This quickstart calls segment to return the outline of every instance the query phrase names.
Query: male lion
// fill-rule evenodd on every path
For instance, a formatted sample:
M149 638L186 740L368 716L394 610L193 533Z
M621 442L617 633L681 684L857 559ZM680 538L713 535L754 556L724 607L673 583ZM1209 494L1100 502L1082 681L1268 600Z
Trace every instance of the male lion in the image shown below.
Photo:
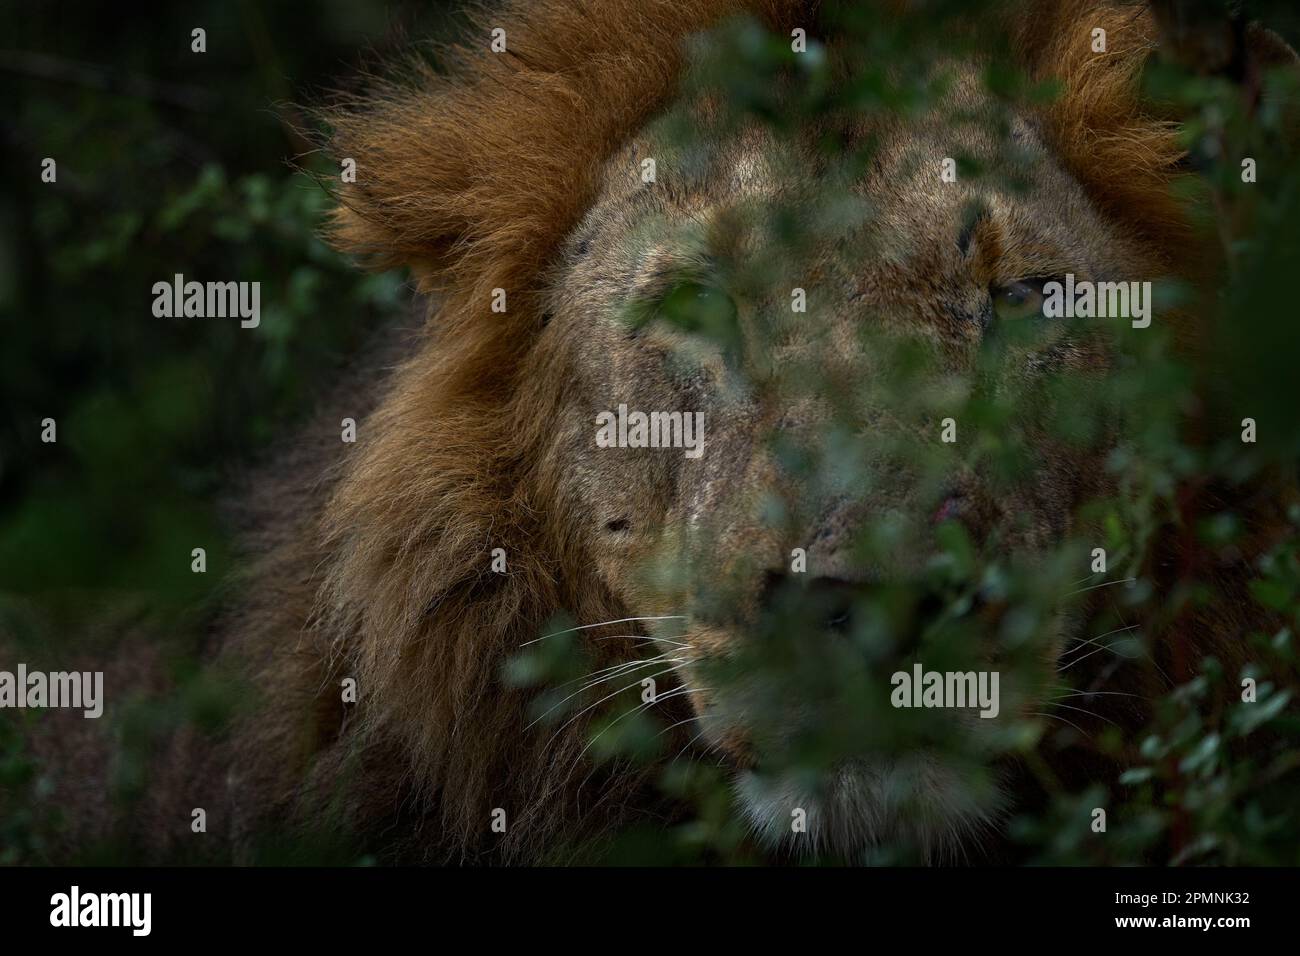
M599 698L649 677L669 727L665 757L690 747L724 763L758 842L778 852L813 848L846 858L891 842L936 860L995 828L1011 797L1006 774L986 768L999 722L1040 713L1064 651L1092 612L998 589L950 568L964 607L934 583L934 561L965 540L980 556L1087 579L1086 563L1063 570L1048 557L1064 540L1088 540L1077 507L1114 487L1103 463L1117 436L1107 416L1081 441L1065 441L1045 397L1060 379L1102 386L1117 360L1113 337L1071 329L1040 332L1044 283L1062 276L1140 282L1198 275L1208 259L1170 185L1185 175L1177 128L1150 115L1138 100L1138 77L1159 33L1147 7L1113 0L1044 0L999 13L1005 52L1033 83L1054 82L1052 96L997 96L987 81L990 58L970 44L904 78L875 74L853 110L782 124L800 108L799 60L737 120L703 54L688 72L687 39L744 13L785 39L802 30L827 82L850 85L872 71L861 50L840 51L830 12L796 0L518 0L480 21L482 45L458 51L448 74L425 71L329 112L335 156L356 159L357 182L342 186L332 238L372 267L407 266L430 304L419 333L393 344L330 405L294 461L260 484L250 510L260 529L243 606L223 624L222 659L252 675L260 703L218 747L178 740L165 813L173 851L190 835L182 807L206 806L210 829L249 849L278 828L345 836L388 859L551 860L626 819L672 814L653 793L654 765L591 759ZM1004 349L998 388L1030 404L1002 425L1031 461L1011 480L946 453L989 427L965 418L989 343L1032 327ZM968 707L934 717L891 707L887 676L918 663L945 671L1000 671L1000 715L988 721ZM506 674L511 659L551 640L582 650L594 676L580 709ZM597 443L597 422L621 410L703 416L702 450ZM1038 607L1021 643L978 640L1021 598ZM1240 621L1193 622L1231 663ZM870 108L910 83L928 92L919 110ZM1269 34L1251 29L1250 48L1269 62L1294 56ZM789 752L810 739L823 746L812 775ZM972 641L918 642L932 621ZM337 443L338 420L358 420L356 445ZM728 33L741 49L753 26ZM939 439L947 417L957 440Z

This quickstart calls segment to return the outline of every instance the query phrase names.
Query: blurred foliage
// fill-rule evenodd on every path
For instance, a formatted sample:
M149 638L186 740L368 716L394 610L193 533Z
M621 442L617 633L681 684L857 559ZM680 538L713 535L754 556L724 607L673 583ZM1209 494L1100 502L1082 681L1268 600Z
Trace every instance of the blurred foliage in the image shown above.
M1044 556L977 547L954 521L940 528L940 548L925 565L858 598L849 642L807 654L808 597L792 589L741 658L712 662L705 673L737 709L756 715L753 731L781 771L803 781L864 751L900 760L917 747L942 750L971 790L987 792L1010 763L1035 797L1009 809L1010 860L1054 864L1300 864L1300 721L1296 714L1300 565L1294 533L1260 561L1249 595L1277 626L1238 636L1254 650L1246 674L1227 673L1215 657L1183 662L1177 680L1160 663L1159 637L1190 611L1229 599L1194 567L1170 579L1154 549L1173 528L1224 554L1245 546L1249 517L1209 495L1186 507L1187 487L1243 489L1278 471L1294 477L1300 453L1292 276L1300 257L1300 168L1271 166L1268 187L1242 185L1234 157L1276 155L1292 132L1282 111L1247 113L1234 85L1161 62L1147 72L1152 97L1177 106L1204 190L1194 197L1228 257L1228 282L1211 309L1216 340L1204 367L1181 355L1161 328L1096 327L1121 359L1103 387L1070 377L1013 387L998 373L1060 331L1027 323L992 337L973 376L944 377L915 344L862 331L882 374L840 392L814 368L784 369L774 388L831 399L837 418L812 448L771 439L783 465L809 489L871 488L873 463L902 464L928 500L942 495L943 475L965 468L1012 492L1037 461L1033 434L1048 431L1076 449L1116 436L1106 462L1116 492L1082 508L1078 533ZM297 102L352 71L364 46L383 59L411 35L438 35L450 20L437 6L335 0L304 16L298 6L203 2L133 20L114 9L76 12L52 3L18 17L0 61L13 108L4 118L6 192L0 199L0 382L0 634L52 664L136 631L161 637L182 690L173 702L132 707L117 732L125 747L114 786L126 797L141 787L143 754L172 727L219 724L233 690L194 667L194 654L231 548L214 503L241 467L272 450L376 326L402 309L406 293L396 276L361 277L317 238L330 170L310 152ZM572 631L538 643L509 663L505 680L539 690L534 716L551 727L596 709L588 756L611 767L654 765L656 785L683 810L668 824L635 824L584 854L617 863L759 863L764 857L733 795L730 772L701 746L668 746L677 712L642 703L640 677L672 666L620 669L611 683L594 683L583 642ZM943 2L892 23L850 6L842 23L860 67L848 85L833 83L829 59L815 42L803 57L750 21L731 22L695 45L690 85L723 93L721 126L758 120L791 139L829 115L916 116L943 96L942 58L997 49L945 24L980 4ZM977 648L994 648L1010 701L1045 693L1030 664L1061 615L1085 616L1086 638L1068 649L1044 711L961 733L929 711L896 711L874 693L901 632L919 628L928 670L978 669ZM862 223L871 213L848 187L872 159L825 144L831 185L748 213L771 240L753 260L721 263L730 287L794 286L808 247ZM0 713L0 862L40 860L59 814L23 745L31 714ZM153 319L150 288L179 271L188 279L262 281L263 321L252 333L227 320ZM731 301L697 276L684 276L653 313L630 314L629 322L663 321L734 358L744 346ZM1137 736L1105 722L1110 679L1154 697ZM1030 85L994 56L984 82L1008 106L1060 94ZM897 553L916 533L902 520L871 525L857 545L864 561ZM1102 541L1120 587L1103 610L1089 604L1088 551ZM942 410L980 440L941 448L914 438ZM1297 14L1284 2L1247 4L1250 13L1297 41ZM1016 168L958 156L960 174L1015 187ZM688 163L698 134L685 111L658 120ZM1099 769L1077 780L1058 778L1045 754L1078 753ZM905 843L878 846L851 862L917 862L924 849ZM270 845L265 860L358 860L343 852ZM791 701L835 701L832 717L801 727ZM861 409L886 407L897 428L863 434ZM1259 421L1259 443L1242 445L1235 423L1248 413ZM1192 291L1165 284L1156 309L1187 304ZM793 523L799 503L772 497L771 521ZM207 547L209 574L190 573L190 548ZM189 54L189 30L206 27L209 53ZM38 182L42 157L58 159L58 185ZM40 421L58 421L58 444L40 443ZM1091 832L1094 807L1107 808L1108 833ZM1241 702L1240 678L1256 680L1258 700ZM671 649L672 627L651 632ZM676 237L704 248L709 236Z
M195 576L181 557L202 541L216 570L226 549L211 504L234 470L305 413L329 372L346 362L378 320L400 309L403 291L397 276L361 277L316 236L329 195L316 176L335 176L310 149L303 115L289 100L317 97L369 43L381 52L402 42L401 24L435 30L439 17L417 18L382 4L327 3L307 21L284 5L210 3L170 10L136 29L114 12L74 11L73 5L51 4L18 19L0 64L14 107L4 118L7 189L0 210L0 308L7 344L0 356L4 393L0 438L0 578L8 595L62 588L131 588L179 605L201 596L221 575ZM251 334L224 320L153 319L151 288L178 273L197 281L261 281L263 321ZM199 24L207 30L208 53L190 53L190 29ZM59 425L58 444L41 444L39 422L49 416ZM39 181L42 158L57 160L57 183Z
M124 796L136 789L147 748L179 724L211 722L217 691L195 665L195 653L230 568L230 529L218 509L247 468L274 453L379 325L406 312L410 296L398 275L363 276L317 236L337 171L314 152L304 109L371 62L406 50L411 37L443 34L452 15L439 4L339 1L315 4L310 16L291 4L201 2L124 10L67 2L32 5L7 18L0 70L7 105L1 120L5 190L0 196L0 628L8 668L15 658L55 667L130 637L158 642L180 687L175 702L135 708L112 733L124 746L115 787ZM49 787L33 789L37 802L26 806L19 785L36 771L24 753L22 721L3 710L0 726L0 858L34 858L40 827L56 808L42 805ZM233 319L154 318L152 286L178 273L188 280L261 282L261 323L246 331ZM207 574L191 573L191 548L206 548ZM191 53L191 29L207 30L207 53ZM57 160L57 182L40 181L45 157ZM57 443L40 441L45 418L57 422Z

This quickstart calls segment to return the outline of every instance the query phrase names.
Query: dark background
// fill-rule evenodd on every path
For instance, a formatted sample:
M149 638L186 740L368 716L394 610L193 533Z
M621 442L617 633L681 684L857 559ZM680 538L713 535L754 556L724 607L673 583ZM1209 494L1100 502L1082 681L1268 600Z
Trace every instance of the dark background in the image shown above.
M340 2L314 4L196 3L118 7L60 3L29 5L7 23L0 68L4 90L4 194L0 202L0 308L5 336L0 358L0 580L7 595L39 599L53 591L109 588L167 602L191 600L212 587L219 574L191 575L185 556L201 541L216 571L225 546L212 507L232 468L263 450L307 409L324 376L354 353L378 315L396 310L403 297L400 276L363 277L325 247L316 235L329 195L306 171L336 175L312 149L309 107L418 38L446 34L448 17L437 3ZM237 322L154 319L151 286L179 272L194 280L261 280L263 317L257 330L240 330ZM41 444L39 422L48 416L58 422L59 443ZM192 54L190 32L197 25L207 30L207 53ZM39 182L42 158L57 160L57 184ZM22 613L7 598L5 614Z

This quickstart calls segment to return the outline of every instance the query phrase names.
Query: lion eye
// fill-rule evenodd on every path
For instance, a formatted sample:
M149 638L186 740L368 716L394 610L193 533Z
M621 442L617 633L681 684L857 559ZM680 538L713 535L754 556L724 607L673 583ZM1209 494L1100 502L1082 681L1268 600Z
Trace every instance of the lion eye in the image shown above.
M1039 317L1043 314L1043 287L1047 279L1023 279L992 289L992 295L995 316L1000 320L1014 320Z
M661 321L674 330L702 338L730 352L738 350L741 338L737 305L729 293L717 285L685 277L673 283L663 291L632 306L628 316L634 335L643 327L656 320Z
M688 279L676 285L661 299L658 305L660 315L676 325L688 331L718 334L730 331L736 320L736 306L729 294L717 286Z

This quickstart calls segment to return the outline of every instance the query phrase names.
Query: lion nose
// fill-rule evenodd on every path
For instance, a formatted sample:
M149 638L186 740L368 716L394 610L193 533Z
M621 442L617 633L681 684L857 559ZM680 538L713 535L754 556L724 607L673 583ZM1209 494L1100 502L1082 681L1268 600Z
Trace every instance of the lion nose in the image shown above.
M954 491L946 496L932 515L932 524L938 524L950 520L961 520L968 509L967 501L964 494L958 491Z
M800 575L781 572L769 572L765 579L761 601L765 611L797 609L803 619L813 621L823 630L845 634L852 628L855 603L862 593L862 583L838 577L819 576L803 581L796 580Z

